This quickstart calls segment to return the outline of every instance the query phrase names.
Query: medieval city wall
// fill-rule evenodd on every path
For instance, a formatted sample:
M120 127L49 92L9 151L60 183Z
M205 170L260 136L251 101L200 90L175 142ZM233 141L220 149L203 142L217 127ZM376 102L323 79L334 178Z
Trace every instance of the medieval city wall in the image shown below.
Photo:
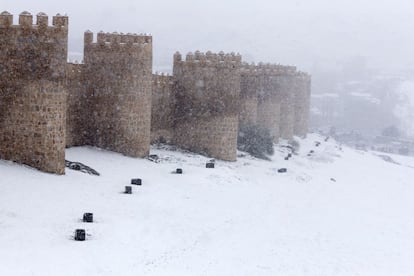
M173 143L174 131L174 115L176 102L174 90L174 82L173 77L169 75L159 74L153 75L152 94L151 126L151 142L154 143L158 142L169 143Z
M233 54L214 54L210 52L204 53L196 52L195 54L189 53L184 61L179 53L174 54L174 61L173 74L176 85L176 98L177 102L175 111L174 144L190 150L204 153L215 158L233 161L237 158L237 140L239 109L240 85L240 74L241 56Z
M280 138L292 139L293 135L305 136L308 128L310 96L310 75L296 71L296 67L264 64L254 65L241 65L241 55L218 53L188 53L184 61L179 53L174 54L173 75L152 75L152 36L98 32L95 41L93 33L87 31L84 35L84 62L80 64L67 63L68 17L59 15L54 16L50 26L47 15L39 13L34 24L32 15L24 11L19 17L19 25L13 25L13 15L3 11L0 16L0 158L23 163L48 172L64 174L64 147L87 145L95 146L136 157L145 157L149 152L150 142L166 142L219 159L234 161L236 157L239 125L257 124L268 129L275 142Z
M311 79L309 75L305 73L299 72L296 77L296 84L295 86L296 90L294 102L295 117L294 126L294 134L301 137L305 137L308 131L309 117L310 103L311 83Z
M280 138L288 140L292 140L294 135L295 108L294 103L296 90L295 87L296 83L295 76L295 72L284 74L280 76L279 81L281 94L280 111Z
M276 143L280 137L287 139L293 138L293 127L288 126L294 119L294 115L295 109L292 105L293 103L295 92L291 86L291 82L289 80L290 76L295 74L296 68L292 66L285 66L274 64L261 64L255 65L244 64L242 68L241 105L240 124L256 124L269 130L271 136Z
M84 60L85 68L86 87L89 95L91 123L87 138L91 145L122 153L129 156L140 157L148 155L150 142L151 107L152 95L152 36L147 36L98 33L96 42L93 42L93 33L85 32Z
M83 64L68 63L67 67L66 88L67 92L66 119L66 147L88 145L87 135L90 128L90 120L89 96L85 84L86 80L84 75L85 69Z
M66 67L67 50L68 17L55 15L49 27L48 16L42 13L38 14L34 25L33 16L27 12L20 13L18 25L13 25L13 15L3 11L0 15L0 152L0 158L10 160L29 165L47 172L64 174L65 129L66 111L66 97L64 83Z
M252 67L245 65L241 67L241 81L240 104L240 108L239 119L240 125L252 125L257 124L258 103L259 101L258 94L260 90L260 85L259 74L252 65Z
M267 98L263 98L259 99L258 107L257 109L258 117L257 124L260 126L265 128L269 130L270 135L275 143L277 143L279 139L280 135L280 122L281 118L280 109L280 98L276 95L272 95Z

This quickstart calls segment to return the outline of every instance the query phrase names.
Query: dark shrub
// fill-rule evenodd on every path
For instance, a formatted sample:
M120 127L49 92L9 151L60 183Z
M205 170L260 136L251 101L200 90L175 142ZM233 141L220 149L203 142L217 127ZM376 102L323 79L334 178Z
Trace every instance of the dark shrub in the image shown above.
M292 148L292 152L298 152L300 148L300 143L296 140L292 140L288 142L290 143L289 144Z
M253 156L262 159L269 160L268 156L274 154L273 144L273 140L268 129L261 127L257 125L246 125L244 126L240 126L238 137L238 149L249 153Z

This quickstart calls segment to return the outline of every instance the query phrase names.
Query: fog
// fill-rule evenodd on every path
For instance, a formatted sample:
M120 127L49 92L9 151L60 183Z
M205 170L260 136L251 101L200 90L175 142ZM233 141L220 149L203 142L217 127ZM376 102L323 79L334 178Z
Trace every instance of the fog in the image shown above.
M121 0L110 2L92 0L86 1L28 1L2 1L1 8L17 15L25 9L35 14L42 11L50 15L62 13L70 16L70 51L72 55L82 52L82 42L83 32L88 29L92 31L150 33L154 36L154 68L171 66L171 56L177 50L185 52L194 50L231 51L240 52L247 61L265 61L296 65L308 71L316 67L334 67L350 58L357 56L364 57L370 66L384 70L400 70L413 65L414 57L411 53L414 45L411 33L414 28L414 10L412 1L404 0L385 1L377 0L339 0L297 0L293 1L269 0L248 1L244 0L209 1L183 0L168 1L164 0L140 1Z
M149 33L153 35L154 71L171 71L173 53L177 50L184 53L197 50L210 51L240 52L246 62L258 61L295 65L301 70L311 73L313 77L312 94L317 95L331 94L336 100L316 97L312 104L312 125L313 129L333 127L346 131L356 131L369 135L377 135L386 126L397 125L405 136L414 136L414 127L411 122L414 106L412 75L414 77L414 39L412 33L414 26L414 3L409 0L284 0L261 0L249 1L243 0L211 1L181 0L169 1L165 0L137 1L121 0L110 2L92 0L86 1L77 0L62 2L48 0L35 2L27 0L8 1L2 0L1 8L16 15L25 10L35 14L42 11L52 16L57 13L66 14L70 17L69 44L69 58L82 60L84 30L114 32Z

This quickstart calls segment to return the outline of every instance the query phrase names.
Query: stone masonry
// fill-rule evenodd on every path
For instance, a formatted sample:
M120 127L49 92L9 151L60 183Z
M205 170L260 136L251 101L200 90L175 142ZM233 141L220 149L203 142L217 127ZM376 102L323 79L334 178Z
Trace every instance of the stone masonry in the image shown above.
M295 67L291 66L285 66L274 64L261 64L255 65L243 64L241 71L241 101L240 124L256 124L269 130L274 142L278 142L279 138L288 139L292 139L294 134L302 135L306 135L307 123L306 119L308 116L309 102L305 99L308 92L305 80L309 79L309 76L303 73L297 72ZM296 128L298 133L294 133Z
M109 34L101 32L97 34L96 42L93 41L93 32L87 31L84 35L84 64L68 64L67 83L68 92L67 118L66 127L67 131L66 146L91 145L125 154L134 157L143 157L149 154L152 96L152 37L129 34L125 35L116 33Z
M305 137L308 131L309 119L310 98L311 94L311 79L309 75L302 72L298 72L296 79L296 89L294 103L295 116L294 129L294 134L301 137Z
M279 138L292 139L293 135L305 136L307 131L310 96L310 75L296 71L296 67L264 64L254 65L241 64L241 55L218 53L188 53L184 61L178 51L174 56L173 75L152 75L152 36L98 32L95 40L92 32L87 31L84 35L84 63L67 63L68 16L54 15L50 26L47 15L39 13L34 24L32 15L27 12L20 13L18 25L13 25L13 15L3 11L0 15L0 158L26 164L47 172L64 174L65 147L91 145L125 154L134 157L143 157L149 154L150 142L166 142L219 159L236 161L238 124L257 124L268 129L276 142Z
M174 116L175 120L174 129L174 144L193 151L204 153L212 157L235 162L237 155L237 140L240 90L240 72L241 56L233 54L226 54L222 52L215 54L208 52L204 54L197 51L195 54L189 53L183 61L180 53L174 55L173 77L174 75L177 102Z
M169 75L159 74L153 75L152 95L151 128L151 143L159 142L168 143L173 143L174 131L174 112L176 104L176 100L174 90L174 82L173 77Z
M69 93L67 93L66 120L66 147L79 146L89 144L87 139L89 130L89 117L85 117L85 110L90 110L88 105L89 99L85 85L84 64L74 64L70 63L67 67L67 73L66 86L68 89Z
M96 43L93 42L93 33L86 31L84 45L85 85L89 101L88 105L90 117L87 133L87 141L92 145L102 148L119 152L132 157L142 157L147 156L149 152L152 91L152 36L127 35L98 33Z
M18 25L13 25L13 15L3 11L0 15L0 158L14 161L32 166L41 170L60 174L64 173L66 102L66 96L64 83L66 75L67 49L68 17L58 15L53 17L52 26L48 26L48 16L39 12L37 16L35 25L33 25L33 16L27 12L20 13Z

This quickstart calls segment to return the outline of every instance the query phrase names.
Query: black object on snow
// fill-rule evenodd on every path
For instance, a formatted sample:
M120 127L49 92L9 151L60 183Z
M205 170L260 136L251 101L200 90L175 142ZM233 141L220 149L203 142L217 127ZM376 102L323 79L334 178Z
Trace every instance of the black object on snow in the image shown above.
M280 147L288 148L291 152L295 152L295 148L293 146L289 145L281 145Z
M206 168L215 168L215 163L209 162L207 163L206 164Z
M288 156L283 159L288 160L289 160L289 157Z
M125 192L123 193L128 194L132 194L132 187L130 186L125 186Z
M142 185L142 180L139 178L135 178L137 179L131 179L131 184L136 185Z
M148 156L148 160L153 161L151 162L159 163L160 161L159 157L157 156L159 155L152 154Z
M286 173L287 171L287 169L285 168L280 168L282 169L278 169L278 173Z
M309 154L310 152L310 154L314 153L314 150L310 150Z
M180 168L177 168L176 170L176 174L182 174L183 172L184 171Z
M93 213L84 213L83 218L83 222L85 222L92 223L93 221Z
M66 160L65 161L65 166L70 169L79 171L90 174L99 176L100 174L95 170L90 167L83 164L79 162L73 162Z
M289 152L288 157L291 158L292 156L291 152L290 154Z
M76 229L75 231L75 235L74 239L77 241L85 241L86 235L86 233L84 229Z

